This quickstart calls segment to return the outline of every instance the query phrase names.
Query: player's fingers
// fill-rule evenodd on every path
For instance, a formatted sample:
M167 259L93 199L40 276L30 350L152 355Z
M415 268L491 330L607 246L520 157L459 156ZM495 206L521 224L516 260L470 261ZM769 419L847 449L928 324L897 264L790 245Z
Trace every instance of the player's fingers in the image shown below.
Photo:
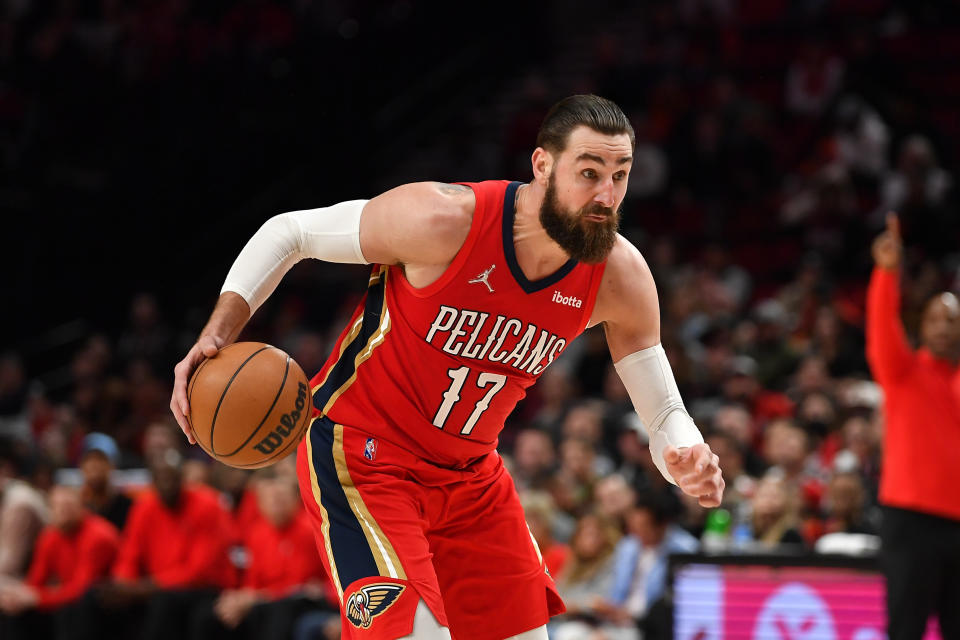
M215 356L222 344L222 340L212 335L205 335L200 338L197 344L203 356L209 358Z
M681 458L680 453L676 447L672 445L668 445L663 452L663 457L665 462L672 465L679 464Z
M887 229L894 240L899 240L901 236L900 231L900 224L898 214L892 211L887 213L886 222Z
M708 493L701 495L698 501L701 506L708 507L717 507L721 505L723 496L723 492L725 488L725 483L722 477L718 474L716 481L716 488Z
M719 457L711 452L707 451L705 455L701 456L698 460L695 469L704 475L712 476L719 468Z
M678 483L682 490L689 495L693 495L700 496L712 493L720 488L722 481L722 475L717 467L710 465L701 471L694 471L681 477Z
M170 408L178 424L191 444L196 444L189 421L186 415L189 409L189 405L186 393L186 384L179 378L175 380L174 389L171 397ZM186 407L187 411L183 411Z
M701 496L698 500L699 505L706 508L720 507L722 501L720 497L715 493L713 493L705 496Z

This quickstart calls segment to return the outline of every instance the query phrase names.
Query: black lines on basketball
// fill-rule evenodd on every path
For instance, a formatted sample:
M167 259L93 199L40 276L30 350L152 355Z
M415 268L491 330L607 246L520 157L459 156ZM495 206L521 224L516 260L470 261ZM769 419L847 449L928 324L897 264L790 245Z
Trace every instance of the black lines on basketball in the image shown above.
M217 456L214 450L214 434L218 415L224 399L226 395L237 376L244 367L259 354L267 350L269 346L264 346L253 353L237 368L227 383L218 401L217 406L212 419L210 429L210 446L212 455Z
M213 358L207 360L195 373L190 396L192 426L198 443L210 456L227 465L242 468L255 468L269 465L291 453L301 439L313 413L309 380L299 365L282 350L259 342L240 342L223 349Z
M291 358L287 356L283 375L275 396L270 406L265 413L263 418L252 433L232 452L218 455L222 458L228 458L236 454L242 449L247 446L250 442L260 431L269 418L281 395L285 385L289 373ZM211 429L211 449L213 445L212 435L213 429Z

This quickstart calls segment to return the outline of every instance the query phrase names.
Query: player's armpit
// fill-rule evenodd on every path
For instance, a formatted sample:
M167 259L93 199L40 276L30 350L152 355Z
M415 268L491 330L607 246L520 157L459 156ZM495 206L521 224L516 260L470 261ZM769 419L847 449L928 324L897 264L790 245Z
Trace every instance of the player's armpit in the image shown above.
M360 242L364 256L371 262L382 264L410 264L427 265L446 264L452 261L469 233L476 204L475 194L470 187L433 182L405 184L374 198L366 204L360 222Z

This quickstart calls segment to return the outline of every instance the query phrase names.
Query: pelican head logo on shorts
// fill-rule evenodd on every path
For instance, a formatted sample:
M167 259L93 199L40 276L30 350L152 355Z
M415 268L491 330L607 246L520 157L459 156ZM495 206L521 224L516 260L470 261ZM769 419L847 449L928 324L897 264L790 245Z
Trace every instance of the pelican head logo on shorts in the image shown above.
M364 456L367 460L372 461L375 459L377 452L377 440L373 438L367 438L365 445L364 452Z
M263 454L270 454L280 446L286 437L292 433L300 422L302 414L306 406L307 394L307 386L299 382L297 396L291 411L280 416L279 423L270 433L253 447Z
M497 265L493 264L477 276L469 281L470 284L481 283L485 285L490 293L493 293L494 291L493 287L489 284L489 277L496 267Z
M361 587L358 591L351 595L346 604L346 617L356 627L366 629L371 626L373 618L382 614L398 599L406 587L402 585L383 583L376 583Z

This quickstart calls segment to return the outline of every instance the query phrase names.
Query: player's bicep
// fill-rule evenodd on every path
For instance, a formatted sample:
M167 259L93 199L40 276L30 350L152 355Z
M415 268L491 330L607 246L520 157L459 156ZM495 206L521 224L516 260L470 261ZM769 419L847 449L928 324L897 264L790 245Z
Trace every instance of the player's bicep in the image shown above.
M595 321L603 323L609 349L613 360L617 361L630 354L660 343L660 313L656 286L648 266L636 248L625 240L620 239L608 261L594 314Z
M363 254L369 262L384 264L441 264L451 261L468 235L476 200L473 190L465 186L423 182L404 185L391 190L369 201L364 208L360 221L360 242Z

